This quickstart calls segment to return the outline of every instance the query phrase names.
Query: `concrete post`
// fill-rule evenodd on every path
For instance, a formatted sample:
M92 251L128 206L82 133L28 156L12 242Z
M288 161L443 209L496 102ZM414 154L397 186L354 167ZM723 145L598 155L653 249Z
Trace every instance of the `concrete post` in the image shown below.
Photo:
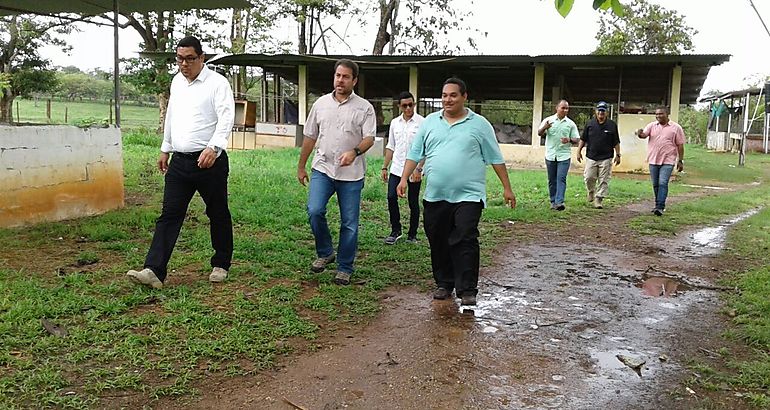
M543 117L542 113L544 88L544 63L538 63L535 65L534 80L533 103L532 128L532 136L531 145L534 147L540 147L540 137L537 132Z
M307 65L302 64L298 68L298 124L304 125L307 117L308 111L307 96L308 98L308 80Z
M678 122L679 109L680 101L681 83L682 77L682 69L681 65L676 65L672 71L672 76L670 98L670 119L675 122Z

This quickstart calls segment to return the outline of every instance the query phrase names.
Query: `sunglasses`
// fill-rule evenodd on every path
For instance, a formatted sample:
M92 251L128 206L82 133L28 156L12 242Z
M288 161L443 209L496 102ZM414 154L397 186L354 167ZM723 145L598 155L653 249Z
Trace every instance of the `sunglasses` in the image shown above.
M403 103L405 104L401 104L400 107L405 108L410 108L414 106L414 103Z

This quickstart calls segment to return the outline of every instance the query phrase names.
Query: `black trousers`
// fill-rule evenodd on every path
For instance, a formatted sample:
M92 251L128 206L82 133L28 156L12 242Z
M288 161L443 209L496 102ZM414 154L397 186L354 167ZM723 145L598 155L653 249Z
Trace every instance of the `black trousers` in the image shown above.
M464 294L477 294L479 271L479 233L478 226L483 207L483 202L468 202L452 203L444 201L433 202L423 201L424 211L424 226L431 250L431 261L434 278L437 286L450 290L455 289L458 297Z
M398 204L398 198L396 189L402 178L391 173L388 179L388 185L387 198L391 229L392 233L401 233L402 229L400 211ZM408 181L407 197L410 210L410 222L409 226L408 237L415 237L419 226L419 214L420 210L419 203L419 195L421 182L414 182Z
M174 153L165 176L165 182L162 212L156 223L153 239L143 267L152 269L160 280L164 281L167 275L167 265L176 243L190 202L195 192L199 193L206 205L206 213L210 222L211 243L215 252L211 260L212 267L230 268L233 250L233 239L232 220L228 205L227 181L229 173L229 163L226 151L222 153L211 168L205 169L198 168L197 159L199 153L193 154Z

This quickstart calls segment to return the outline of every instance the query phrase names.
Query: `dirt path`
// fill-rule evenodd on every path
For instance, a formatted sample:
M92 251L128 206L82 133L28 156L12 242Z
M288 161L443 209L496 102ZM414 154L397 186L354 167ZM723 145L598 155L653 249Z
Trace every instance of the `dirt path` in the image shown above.
M496 256L493 266L483 270L478 305L472 309L459 308L457 301L432 301L429 296L407 288L387 294L382 314L368 326L340 333L320 351L295 358L280 369L251 378L226 379L202 388L202 398L191 406L197 408L337 409L558 408L583 409L598 408L648 409L693 408L701 393L688 390L682 382L693 375L686 368L687 361L707 355L721 343L717 329L723 328L719 298L711 283L725 261L714 257L719 250L697 242L695 231L674 239L641 239L623 229L624 221L645 211L642 204L607 212L607 217L577 224L556 232L540 232L536 226L510 228L537 233L528 237L541 240L515 240ZM743 408L740 400L726 398L729 408ZM644 361L639 374L629 366Z

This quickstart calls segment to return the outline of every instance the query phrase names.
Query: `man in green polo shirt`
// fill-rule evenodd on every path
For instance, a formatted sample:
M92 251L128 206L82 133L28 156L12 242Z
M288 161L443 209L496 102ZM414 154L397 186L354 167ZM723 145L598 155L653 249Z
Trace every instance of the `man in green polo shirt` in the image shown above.
M426 189L423 197L425 233L430 244L432 269L437 288L433 294L434 299L448 299L453 289L464 305L476 305L479 268L479 236L478 225L482 210L486 203L486 165L491 164L504 188L503 194L505 202L514 208L516 201L493 128L487 120L464 106L467 99L466 84L460 78L449 78L444 83L442 91L442 110L428 115L415 136L405 164L397 192L400 197L406 196L406 182L420 160L425 159L424 173L427 177Z
M538 135L545 138L546 153L545 157L548 179L549 194L551 209L561 211L565 209L566 178L570 167L571 151L571 143L578 143L580 136L575 123L567 117L569 110L569 103L565 100L560 100L556 107L556 113L543 120L538 131Z

